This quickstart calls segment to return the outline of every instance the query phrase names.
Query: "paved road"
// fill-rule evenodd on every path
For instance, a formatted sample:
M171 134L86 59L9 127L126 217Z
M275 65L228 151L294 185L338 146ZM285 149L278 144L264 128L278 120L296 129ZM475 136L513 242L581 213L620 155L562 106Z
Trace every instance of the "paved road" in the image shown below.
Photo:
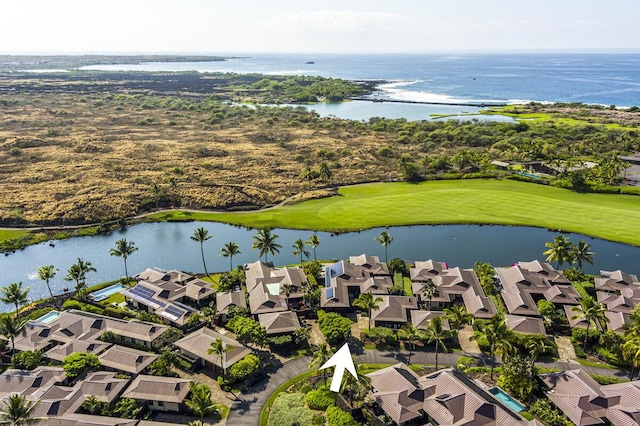
M281 385L288 380L303 373L309 371L310 357L306 356L284 362L282 366L274 373L254 386L248 391L239 395L237 400L233 402L230 412L226 420L226 426L246 426L259 425L259 420L261 411L270 395Z
M249 392L241 394L238 399L232 405L226 424L230 426L246 426L259 425L259 419L261 411L270 395L281 385L288 380L309 370L310 357L302 357L285 362L275 373L252 388ZM394 364L400 362L408 363L409 359L409 351L366 350L363 354L356 357L357 362L371 364ZM575 362L537 362L537 366L564 370L580 368L590 374L596 374L624 378L629 375L625 371L585 366ZM491 361L489 356L484 355L464 353L439 353L438 358L439 366L452 366L457 364L457 358L462 355L470 356L477 359L479 365L489 366ZM435 352L417 352L411 354L411 364L435 364ZM500 362L500 358L496 357L496 367Z

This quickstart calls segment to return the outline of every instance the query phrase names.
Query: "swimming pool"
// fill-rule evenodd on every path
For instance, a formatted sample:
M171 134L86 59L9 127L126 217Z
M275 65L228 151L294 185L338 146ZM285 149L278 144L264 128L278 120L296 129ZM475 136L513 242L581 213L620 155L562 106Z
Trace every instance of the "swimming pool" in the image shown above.
M89 294L89 298L96 302L101 301L109 297L109 296L122 290L126 287L121 284L115 284L105 288L94 292Z
M53 310L40 317L35 320L35 322L39 322L47 324L53 321L61 315L60 311Z
M488 390L488 392L495 396L499 400L509 407L513 411L517 413L525 410L525 407L501 389L497 387L493 387Z

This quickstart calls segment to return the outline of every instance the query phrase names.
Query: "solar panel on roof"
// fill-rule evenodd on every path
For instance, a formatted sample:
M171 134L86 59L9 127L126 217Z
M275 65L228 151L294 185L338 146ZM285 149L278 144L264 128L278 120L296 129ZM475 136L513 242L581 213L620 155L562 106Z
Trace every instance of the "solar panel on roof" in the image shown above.
M129 294L130 293L140 298L148 301L152 303L161 307L166 304L153 298L155 292L151 289L138 285L129 290Z
M184 314L184 311L174 306L170 306L166 308L165 312L172 316L178 318Z
M332 287L330 287L326 289L326 298L328 299L332 299L334 296L334 288Z

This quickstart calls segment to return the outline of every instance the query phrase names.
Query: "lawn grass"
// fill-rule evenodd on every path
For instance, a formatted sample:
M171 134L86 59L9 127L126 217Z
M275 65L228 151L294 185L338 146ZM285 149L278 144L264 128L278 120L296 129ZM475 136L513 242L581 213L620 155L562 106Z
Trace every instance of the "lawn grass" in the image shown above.
M29 233L31 231L27 230L12 230L0 229L0 242L6 240L13 239Z
M148 219L159 221L189 218L195 220L216 221L255 228L268 227L319 230L334 232L368 229L373 227L428 224L489 224L534 226L579 233L608 240L640 246L640 234L635 230L640 229L640 197L632 195L581 193L555 187L507 180L477 180L428 181L420 184L398 183L382 183L352 186L341 188L337 196L309 201L268 210L232 213L207 213L176 211L151 215Z

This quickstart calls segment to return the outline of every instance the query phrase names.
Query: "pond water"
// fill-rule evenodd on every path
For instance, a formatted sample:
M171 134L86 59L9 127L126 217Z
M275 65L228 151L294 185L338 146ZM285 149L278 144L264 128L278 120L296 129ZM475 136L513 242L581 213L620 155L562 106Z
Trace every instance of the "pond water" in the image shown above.
M197 227L205 227L213 238L203 245L209 272L229 270L229 259L220 256L220 250L224 244L232 241L238 244L242 253L234 257L234 265L256 261L258 257L257 250L250 250L256 230L210 222L189 222L184 223L158 223L140 224L107 235L75 238L53 242L54 248L47 243L31 246L7 256L0 256L0 269L3 273L0 285L19 282L31 287L30 297L34 300L46 297L48 292L44 283L38 279L36 269L41 266L52 264L61 270L51 283L54 294L61 294L65 287L72 288L74 283L62 280L70 266L80 257L91 262L98 272L87 275L87 282L91 284L118 279L124 275L124 265L121 258L109 255L109 249L114 247L117 240L123 238L134 242L139 249L128 258L128 271L134 275L150 266L199 273L203 272L200 244L189 239ZM489 262L497 266L509 265L515 262L543 259L544 243L551 240L556 234L542 228L476 225L441 225L394 227L387 229L394 239L388 250L389 258L398 257L409 261L433 259L447 262L452 266L471 268L475 261ZM321 244L317 249L317 259L343 259L364 253L378 256L384 261L384 249L374 239L385 228L374 228L366 231L334 235L320 231ZM621 269L629 273L640 274L640 248L569 233L569 238L575 243L582 238L588 241L595 253L593 265L586 265L585 270L591 273L607 270ZM277 229L273 233L279 235L277 242L283 247L273 260L276 265L299 263L299 256L291 255L293 242L300 238L307 240L313 231ZM11 306L0 305L0 311L10 310ZM308 248L312 259L314 250Z

